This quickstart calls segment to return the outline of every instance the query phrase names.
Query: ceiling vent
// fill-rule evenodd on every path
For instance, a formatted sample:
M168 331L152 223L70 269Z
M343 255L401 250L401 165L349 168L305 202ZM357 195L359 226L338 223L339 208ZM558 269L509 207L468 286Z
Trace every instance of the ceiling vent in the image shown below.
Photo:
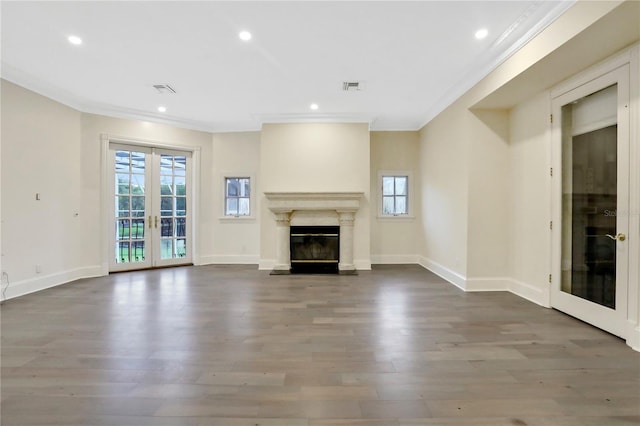
M170 86L171 85L166 84L156 84L152 86L157 90L158 94L173 94L177 92Z
M364 87L363 83L358 81L346 81L342 83L342 87L343 91L349 92L356 91L361 91L365 88Z

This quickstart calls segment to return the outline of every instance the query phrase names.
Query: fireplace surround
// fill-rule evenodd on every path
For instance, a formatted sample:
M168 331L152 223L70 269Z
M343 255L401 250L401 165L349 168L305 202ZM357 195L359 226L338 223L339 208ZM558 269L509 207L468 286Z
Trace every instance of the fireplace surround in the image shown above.
M339 252L338 271L342 274L357 274L353 259L354 233L354 224L356 213L360 206L360 202L364 195L364 192L264 192L268 207L274 215L276 223L276 263L271 274L291 274L291 260L290 247L291 226L339 226Z

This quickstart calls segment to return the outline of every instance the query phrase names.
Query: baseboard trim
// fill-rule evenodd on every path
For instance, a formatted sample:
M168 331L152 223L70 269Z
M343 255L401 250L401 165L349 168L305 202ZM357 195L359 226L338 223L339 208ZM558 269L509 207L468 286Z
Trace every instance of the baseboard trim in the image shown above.
M277 264L276 259L259 259L258 265L258 269L261 270L269 270L269 271L273 270L276 264Z
M404 254L406 255L371 255L371 264L418 264L418 255Z
M372 270L371 266L372 262L369 260L365 260L359 259L361 260L355 260L354 263L356 270Z
M634 350L640 352L640 325L636 324L631 321L627 321L628 325L627 333L626 344Z
M549 308L550 302L548 289L541 289L524 282L513 279L509 277L487 277L485 278L477 278L467 279L466 286L466 291L507 291L511 293L541 306Z
M489 291L509 291L510 285L511 280L507 277L483 277L481 278L467 278L466 282L466 286L465 290L470 292Z
M418 264L449 282L462 290L470 292L483 291L508 291L531 302L547 308L550 308L550 298L548 288L538 288L530 284L507 277L496 277L468 278L425 257L418 257ZM640 346L640 336L638 339Z
M551 307L550 302L550 293L548 287L543 288L539 288L527 283L510 278L510 282L508 290L512 293L527 300L544 307L549 308Z
M425 257L420 256L418 259L418 264L449 282L454 285L461 289L466 291L466 277L432 260Z
M104 276L102 265L93 266L78 268L42 276L32 278L16 282L10 283L5 293L6 298L2 300L8 300L71 282L79 279Z
M259 263L259 256L255 255L211 255L207 256L201 256L199 260L199 265L216 264L249 264L254 265Z

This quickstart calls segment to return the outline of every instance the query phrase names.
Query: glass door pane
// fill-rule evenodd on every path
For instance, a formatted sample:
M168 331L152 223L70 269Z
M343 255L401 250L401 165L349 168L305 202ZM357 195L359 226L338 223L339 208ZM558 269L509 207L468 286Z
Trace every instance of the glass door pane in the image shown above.
M158 177L159 183L159 206L160 220L159 239L155 246L159 248L159 258L155 264L162 265L177 263L189 263L190 259L188 230L189 226L188 189L188 163L189 157L183 153L173 153L158 151L157 156L159 163L159 173Z
M148 169L148 154L140 150L130 150L122 148L115 148L111 150L114 161L114 201L113 252L112 265L117 269L133 269L139 267L145 267L150 265L150 257L146 221L149 192L146 184Z
M591 95L562 106L562 226L563 230L561 291L612 309L616 309L616 273L618 182L618 127L615 121L617 103L616 98L617 86L613 85Z

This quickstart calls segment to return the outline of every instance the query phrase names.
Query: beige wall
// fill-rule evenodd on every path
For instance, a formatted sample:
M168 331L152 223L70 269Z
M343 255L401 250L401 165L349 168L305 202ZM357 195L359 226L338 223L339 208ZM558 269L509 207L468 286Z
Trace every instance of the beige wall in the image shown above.
M542 270L522 272L514 269L523 263L510 260L510 251L521 242L512 242L513 234L520 222L511 225L514 198L525 196L509 185L510 174L519 172L519 164L510 164L513 156L519 154L520 146L514 151L509 141L513 135L520 136L527 131L520 128L548 126L548 114L539 109L527 122L523 118L513 125L506 110L526 102L571 73L581 71L566 55L579 55L581 64L597 62L621 48L637 35L637 28L624 24L630 34L613 38L607 46L601 46L589 56L590 44L574 45L571 38L597 41L602 38L602 32L592 34L590 27L600 26L599 21L613 10L623 2L579 2L544 31L421 129L420 155L421 183L423 202L422 220L425 242L421 253L421 263L466 289L492 289L505 288L512 285L511 275L542 277ZM531 262L538 268L544 268L548 276L547 256L542 252ZM571 45L571 51L566 52L560 63L553 52L564 49L564 45ZM637 5L626 2L621 12L637 13ZM524 288L525 297L531 297L529 289ZM533 287L543 292L537 280ZM493 110L472 108L494 106ZM616 24L605 19L611 28ZM549 301L535 300L543 305ZM545 66L548 61L555 67Z
M504 110L475 110L469 122L473 127L473 136L470 140L469 177L467 271L468 288L490 289L492 285L500 284L508 275L508 267L509 253L508 249L510 216L508 212L509 191L507 174L509 168L508 153L509 129L508 112Z
M459 281L467 276L467 245L469 166L469 140L473 138L470 123L475 118L462 103L457 102L420 130L420 178L419 185L421 189L422 234L424 239L420 262L424 266L438 273L458 285L464 285Z
M178 128L162 124L109 117L91 114L82 114L82 165L83 204L88 211L83 221L85 232L83 239L83 256L86 263L91 265L100 264L104 270L107 266L105 250L108 244L104 237L104 215L108 212L101 212L101 180L103 175L101 159L102 145L102 135L131 140L138 140L163 145L181 147L198 150L193 166L199 169L200 182L212 182L212 165L211 133ZM212 236L213 230L213 200L210 188L195 181L197 194L198 206L195 216L197 233L194 237L196 242L194 263L200 263L200 257L213 252ZM199 158L200 165L196 164Z
M544 305L548 305L549 297L548 275L550 271L551 246L549 226L550 218L550 178L549 174L550 154L550 139L549 130L550 100L548 91L544 91L533 98L513 108L510 113L510 130L509 169L508 180L510 184L510 201L509 205L510 227L509 249L510 255L510 276L521 289L521 294Z
M102 135L192 149L198 153L196 157L198 173L194 188L198 191L196 218L196 264L220 261L219 254L224 253L226 261L233 260L257 264L259 243L258 223L227 224L220 220L223 202L219 172L241 165L257 173L259 162L259 133L216 135L154 123L82 113L2 79L2 229L2 270L7 273L11 284L6 297L13 297L83 277L103 274L107 270L108 252L104 229L105 213L101 211L102 189ZM220 154L214 158L214 145ZM37 192L41 201L34 200Z
M236 133L213 133L213 147L212 180L208 186L213 197L216 206L213 212L212 251L203 261L207 263L241 263L258 264L260 251L260 205L261 183L259 174L260 162L260 132L240 132ZM250 218L227 218L223 217L224 179L231 176L246 176L252 178L251 189L253 193Z
M358 269L370 269L370 147L368 124L334 123L312 123L310 124L265 124L262 129L261 140L261 159L260 176L262 192L364 192L364 196L354 224L354 262ZM275 240L276 226L273 215L262 198L261 203L261 250L260 268L271 269L275 263L276 253Z
M264 132L249 132L213 134L154 123L82 113L8 82L2 81L2 174L4 185L2 192L3 248L3 267L12 283L10 297L87 276L100 275L108 269L108 251L105 230L105 213L101 211L103 170L102 161L103 135L119 139L194 149L197 153L197 176L193 186L197 191L195 263L258 263L260 256L262 210L260 194L265 190L306 191L360 191L366 194L356 220L355 262L360 269L370 268L370 222L375 214L370 208L371 174L369 130L366 124L267 125ZM230 173L249 174L254 180L253 218L238 220L223 218L223 176ZM376 235L385 243L384 255L417 257L414 224L384 224ZM403 146L403 150L392 150L385 141L376 162L385 168L409 164L417 158L417 132L401 132L393 139ZM265 144L271 148L264 157L260 146ZM272 222L267 220L264 233L269 234ZM57 162L52 158L64 158L64 168ZM42 201L35 202L35 192L41 193ZM36 274L36 264L42 272Z
M421 207L419 183L415 180L419 177L419 133L414 131L379 131L370 133L371 143L370 161L371 225L371 257L373 263L416 263L419 250L422 240L420 230ZM410 173L410 190L409 209L410 217L404 218L386 218L380 217L381 206L379 173L387 171L398 171Z
M2 121L2 268L8 275L11 285L7 292L7 297L30 292L82 276L87 265L84 261L81 235L85 232L82 221L90 212L82 202L81 191L81 138L80 131L81 113L6 81L1 81ZM36 193L40 196L40 201L36 201ZM40 272L36 272L37 264Z
M509 148L509 116L506 110L480 110L472 111L464 104L469 98L463 97L420 131L421 186L423 205L422 221L424 244L421 254L421 264L446 278L455 284L468 290L480 290L503 289L509 274L509 190L507 176L509 168L508 156Z

